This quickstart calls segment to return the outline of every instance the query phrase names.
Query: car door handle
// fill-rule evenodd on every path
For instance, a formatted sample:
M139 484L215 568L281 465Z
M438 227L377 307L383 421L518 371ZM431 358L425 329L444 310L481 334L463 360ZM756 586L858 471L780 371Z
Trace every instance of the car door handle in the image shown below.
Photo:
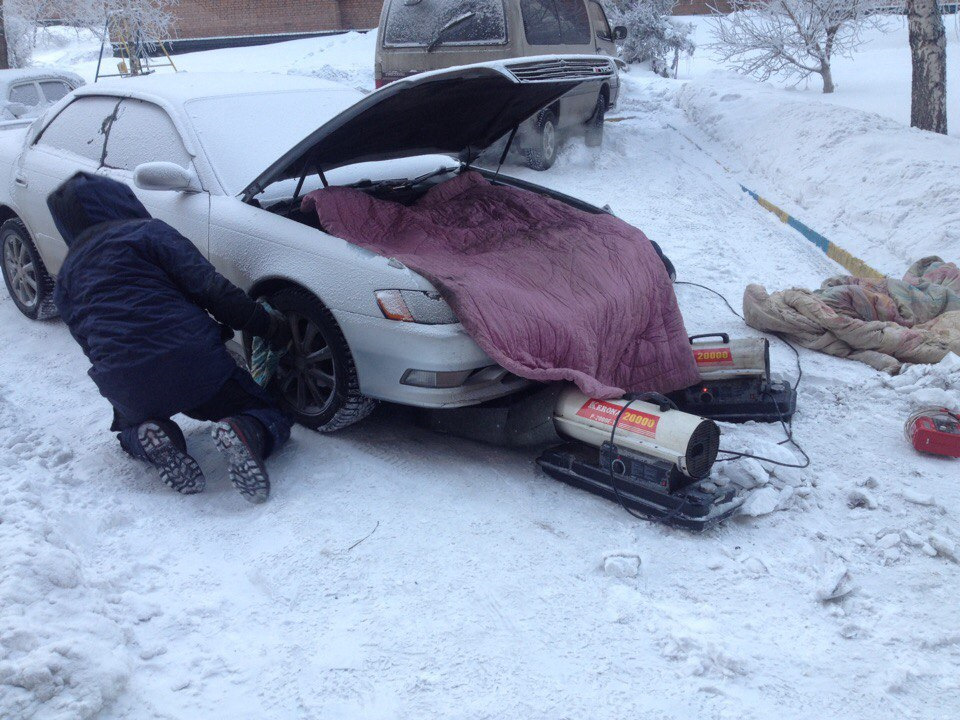
M27 188L29 184L25 178L21 176L15 176L14 180L15 184L16 184L22 187Z

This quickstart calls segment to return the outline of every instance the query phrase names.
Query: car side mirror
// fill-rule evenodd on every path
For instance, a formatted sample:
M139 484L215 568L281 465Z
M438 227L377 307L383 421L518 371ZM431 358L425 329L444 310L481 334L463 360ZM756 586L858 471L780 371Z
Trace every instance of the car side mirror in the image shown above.
M24 104L19 102L8 102L5 107L13 116L19 118L28 112L30 108Z
M198 192L202 190L199 180L193 171L184 168L177 164L170 162L148 162L140 165L135 168L133 177L135 186L143 190L163 191Z
M628 33L627 27L620 25L622 26L615 26L613 29L613 36L615 40L622 40L626 38Z

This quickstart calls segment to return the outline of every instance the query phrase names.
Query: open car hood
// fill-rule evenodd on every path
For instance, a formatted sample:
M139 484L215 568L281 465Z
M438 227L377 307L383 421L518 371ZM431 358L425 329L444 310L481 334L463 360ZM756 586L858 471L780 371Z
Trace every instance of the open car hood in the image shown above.
M372 93L317 129L278 159L243 191L243 199L248 200L276 181L356 163L428 154L450 154L468 162L519 124L582 82L606 79L617 71L611 58L594 55L566 55L498 61L418 74L392 83Z

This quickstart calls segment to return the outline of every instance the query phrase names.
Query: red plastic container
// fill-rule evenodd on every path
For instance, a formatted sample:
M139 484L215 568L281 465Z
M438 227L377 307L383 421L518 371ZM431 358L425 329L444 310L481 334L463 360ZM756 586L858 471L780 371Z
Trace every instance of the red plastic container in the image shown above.
M945 408L927 408L916 412L911 415L905 427L906 437L917 451L955 458L960 458L960 413L951 411Z

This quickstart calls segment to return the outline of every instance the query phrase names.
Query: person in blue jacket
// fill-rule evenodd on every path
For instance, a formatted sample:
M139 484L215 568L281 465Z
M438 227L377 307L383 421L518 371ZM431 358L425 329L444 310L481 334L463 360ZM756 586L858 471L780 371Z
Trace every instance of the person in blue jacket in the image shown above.
M113 427L124 451L155 466L164 483L183 494L201 492L206 482L197 462L188 454L183 433L170 417L178 413L216 424L213 433L217 448L227 455L233 486L251 503L267 500L270 484L263 460L287 442L292 422L247 372L235 363L223 343L236 329L265 339L273 350L285 349L292 337L284 317L272 314L220 274L190 241L165 222L152 218L128 186L102 176L79 172L50 194L46 203L69 251L56 279L54 299L62 318L92 364L88 373L114 410Z

